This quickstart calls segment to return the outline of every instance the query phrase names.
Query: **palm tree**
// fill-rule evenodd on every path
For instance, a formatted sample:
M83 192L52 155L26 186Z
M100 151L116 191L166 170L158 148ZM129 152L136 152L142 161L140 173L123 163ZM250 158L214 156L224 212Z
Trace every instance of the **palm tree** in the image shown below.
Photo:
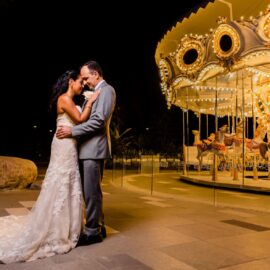
M132 128L127 128L123 131L121 131L121 127L120 127L122 123L119 113L120 111L119 107L117 107L114 112L110 127L111 138L112 146L112 151L114 155L128 155L132 152L138 148L138 143L135 137L136 136L130 135Z

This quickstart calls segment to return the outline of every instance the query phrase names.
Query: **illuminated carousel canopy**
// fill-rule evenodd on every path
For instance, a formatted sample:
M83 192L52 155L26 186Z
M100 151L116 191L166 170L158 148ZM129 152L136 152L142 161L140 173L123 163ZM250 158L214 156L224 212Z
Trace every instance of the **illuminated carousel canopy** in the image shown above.
M185 110L191 110L196 113L215 114L222 116L230 115L234 116L238 114L238 107L244 113L246 117L250 117L255 113L257 117L270 114L269 98L270 94L270 10L268 1L250 0L241 1L237 0L217 0L209 3L205 8L201 8L182 21L177 23L163 38L157 45L155 57L160 73L162 91L166 96L168 106L175 105Z

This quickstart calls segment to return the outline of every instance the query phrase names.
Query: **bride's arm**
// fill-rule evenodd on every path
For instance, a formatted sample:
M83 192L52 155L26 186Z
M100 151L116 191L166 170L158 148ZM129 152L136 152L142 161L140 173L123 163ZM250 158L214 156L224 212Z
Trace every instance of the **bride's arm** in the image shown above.
M96 91L87 102L82 112L79 111L74 102L71 98L65 95L60 96L58 102L57 107L58 105L58 111L62 112L66 112L69 116L76 124L81 123L85 121L89 118L91 111L92 106L94 102L99 94L99 91Z

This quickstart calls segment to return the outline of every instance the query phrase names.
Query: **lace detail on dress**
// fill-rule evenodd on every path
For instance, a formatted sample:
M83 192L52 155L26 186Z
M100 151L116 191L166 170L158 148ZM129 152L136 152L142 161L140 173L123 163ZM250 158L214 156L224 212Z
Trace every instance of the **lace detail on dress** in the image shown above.
M24 261L30 261L58 254L62 254L67 252L76 246L81 230L83 214L83 201L80 176L79 172L76 140L70 138L59 140L54 136L51 147L51 154L50 161L41 189L40 193L35 205L27 216L9 216L0 218L0 262L4 263L8 263ZM57 126L62 125L74 126L72 120L65 114L60 114L57 119Z

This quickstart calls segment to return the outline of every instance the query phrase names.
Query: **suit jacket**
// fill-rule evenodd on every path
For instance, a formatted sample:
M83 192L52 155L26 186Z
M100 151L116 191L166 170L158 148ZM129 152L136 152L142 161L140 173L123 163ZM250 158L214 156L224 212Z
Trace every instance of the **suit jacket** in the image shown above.
M85 122L81 124L77 125L72 128L72 136L79 141L79 159L106 159L111 157L111 150L110 127L110 123L116 101L116 94L114 88L110 85L103 81L98 89L100 89L100 93L96 100L93 104L90 115L89 119Z

